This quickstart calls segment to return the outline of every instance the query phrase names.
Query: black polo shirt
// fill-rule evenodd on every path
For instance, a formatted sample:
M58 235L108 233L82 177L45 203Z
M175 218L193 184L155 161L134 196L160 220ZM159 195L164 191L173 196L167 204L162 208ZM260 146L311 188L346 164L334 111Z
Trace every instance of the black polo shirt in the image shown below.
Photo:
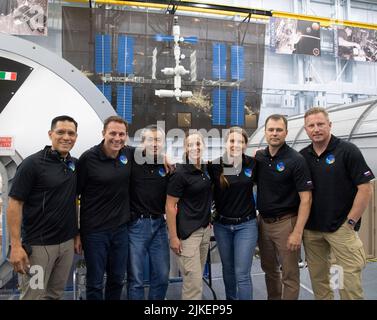
M121 149L118 156L114 159L107 156L103 150L103 140L99 145L95 146L83 153L78 162L78 183L77 194L81 195L80 200L80 232L84 234L87 233L109 230L120 226L128 222L130 217L129 188L133 155L134 149L128 146Z
M214 199L217 212L222 216L233 218L244 218L251 215L254 219L256 215L253 193L253 180L255 165L255 160L247 155L243 155L242 162L242 167L237 168L230 164L227 164L226 156L216 159L207 167L214 185ZM225 168L224 176L228 182L228 186L222 188L220 184L220 177Z
M137 217L142 214L159 214L163 215L165 212L166 194L168 181L168 175L164 167L163 158L151 159L142 164L138 164L133 157L131 176L131 199L130 197L131 211L132 215Z
M13 198L24 202L23 206L22 227L22 241L30 245L54 245L59 244L73 238L77 233L76 200L76 196L75 192L77 180L76 173L76 160L69 155L65 159L61 157L57 151L52 151L50 146L46 146L44 149L24 159L18 168L15 176L13 180L9 196Z
M267 218L279 216L289 213L297 212L300 204L300 198L298 192L308 191L312 190L313 186L311 179L310 172L303 156L286 144L283 144L274 157L270 155L268 147L264 150L258 151L256 155L257 166L256 170L257 184L258 189L257 196L257 208L262 216Z
M308 163L314 183L313 198L311 212L305 228L311 230L326 232L332 232L337 230L345 221L352 207L355 196L357 192L357 186L368 182L374 178L373 174L360 151L354 144L342 140L332 135L331 139L325 151L319 156L314 152L312 144L308 146L300 151Z
M174 197L179 198L178 204L177 223L177 237L183 240L188 238L192 233L202 227L208 226L210 219L210 214L212 198L211 193L211 182L206 165L202 165L201 171L191 164L178 164L176 170L170 177L168 185L167 194Z

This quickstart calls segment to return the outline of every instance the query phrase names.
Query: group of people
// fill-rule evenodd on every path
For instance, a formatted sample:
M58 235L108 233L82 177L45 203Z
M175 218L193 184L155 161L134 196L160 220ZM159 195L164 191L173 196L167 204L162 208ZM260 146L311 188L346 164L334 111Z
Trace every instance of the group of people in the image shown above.
M198 131L185 136L183 161L172 168L164 153L165 133L154 125L143 128L141 146L136 148L127 146L128 126L126 121L114 115L104 121L103 142L83 153L77 161L69 155L77 137L77 123L71 117L61 116L53 119L49 133L51 145L25 159L18 168L10 191L7 216L11 240L10 261L20 276L21 299L61 299L72 265L74 253L84 254L87 269L86 282L86 299L120 299L127 273L127 299L144 299L144 267L147 255L149 259L149 299L164 300L169 282L169 248L176 255L182 277L182 299L202 299L202 278L210 241L212 225L222 264L226 299L253 300L251 269L255 249L258 244L269 299L298 299L300 285L298 259L302 240L304 245L313 291L316 299L333 299L333 291L330 285L330 266L334 257L342 273L340 291L341 299L363 299L361 273L366 263L364 250L357 233L361 218L372 192L370 181L375 177L357 147L332 135L328 112L322 108L310 108L305 115L305 129L312 143L298 153L284 142L288 132L286 117L277 114L269 116L265 123L266 149L257 151L254 157L246 155L248 136L242 128L232 126L226 135L224 153L220 158L208 162L202 161L206 142ZM30 270L32 265L40 265L44 271L43 286L35 287Z

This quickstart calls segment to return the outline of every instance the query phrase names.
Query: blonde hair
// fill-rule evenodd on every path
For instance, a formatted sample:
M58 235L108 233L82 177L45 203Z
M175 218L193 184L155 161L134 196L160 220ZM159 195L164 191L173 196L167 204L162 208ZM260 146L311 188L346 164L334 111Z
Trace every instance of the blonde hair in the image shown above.
M314 114L323 113L327 120L329 120L329 115L325 108L321 107L313 107L309 109L305 112L304 119L305 119L309 116Z

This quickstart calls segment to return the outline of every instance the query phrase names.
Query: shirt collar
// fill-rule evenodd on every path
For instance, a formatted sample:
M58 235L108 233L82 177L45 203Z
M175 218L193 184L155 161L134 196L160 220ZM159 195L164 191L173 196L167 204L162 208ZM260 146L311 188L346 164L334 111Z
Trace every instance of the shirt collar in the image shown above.
M52 150L52 146L46 145L44 149L43 150L46 158L46 156L47 156L52 159L67 161L71 160L72 157L71 156L69 152L65 158L61 156L59 152L56 150Z
M192 164L188 163L190 164L184 164L185 167L187 171L191 172L189 173L201 172L205 172L207 167L206 164L201 164L201 169L199 169Z
M229 163L229 161L227 153L225 152L222 157L221 162L224 168L225 167L234 167L234 165ZM242 154L242 165L244 165L246 160L245 154Z
M288 151L289 147L286 143L285 141L283 145L282 145L274 156L271 156L270 151L269 153L269 149L268 145L265 149L265 156L269 157L270 158L276 158L280 157L286 153Z
M142 155L146 161L145 160L144 165L152 165L152 166L164 164L164 156L160 154L156 156L153 157L153 160L151 156L146 156L146 153L145 148L142 152Z
M321 156L328 153L333 151L337 146L339 144L340 140L339 138L333 135L332 134L329 142L325 150L320 156ZM312 142L309 146L309 152L317 157L318 156L314 150L313 145L313 143Z

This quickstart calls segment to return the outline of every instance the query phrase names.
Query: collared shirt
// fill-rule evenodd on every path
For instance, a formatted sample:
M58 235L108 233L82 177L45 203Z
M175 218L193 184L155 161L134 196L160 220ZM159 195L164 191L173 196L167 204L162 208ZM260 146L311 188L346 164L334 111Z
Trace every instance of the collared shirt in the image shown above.
M217 159L208 165L208 170L213 181L214 187L214 199L217 212L222 216L232 218L244 218L251 215L253 218L256 216L255 203L253 195L253 180L255 165L255 160L247 155L243 155L242 160L242 166L236 167L230 164L227 164L226 156ZM224 176L228 182L227 186L223 188L220 184L220 178L221 174L225 169Z
M10 191L9 196L13 198L24 202L22 215L22 241L30 245L54 245L62 243L71 239L77 234L76 199L75 191L77 182L76 169L76 159L69 155L65 158L61 157L57 151L53 151L50 146L46 146L44 149L24 159L18 168Z
M179 198L178 204L177 223L177 234L179 238L183 240L188 238L192 233L202 227L206 227L210 221L210 214L212 197L211 194L211 182L206 165L202 165L201 171L191 164L178 164L176 170L171 176L168 185L167 194L174 197Z
M121 149L118 155L115 159L107 156L103 150L103 141L98 145L93 147L82 154L78 162L78 183L77 194L81 195L80 200L80 233L86 233L104 231L116 228L128 222L130 218L129 189L132 161L134 149L128 146Z
M318 156L313 149L313 145L311 144L300 151L308 163L314 183L313 198L310 216L305 228L311 230L315 230L325 232L332 232L337 230L345 221L353 205L353 202L357 192L357 186L368 182L374 178L373 174L360 151L354 144L340 139L332 135L329 143L326 149L322 154Z
M130 201L132 214L138 215L143 214L164 214L165 212L166 195L168 180L168 175L164 167L163 158L151 159L153 161L146 161L142 164L138 164L133 157L131 176L131 199Z
M289 213L297 212L300 204L299 192L308 191L312 190L313 186L310 175L309 169L303 156L286 144L283 144L274 157L270 155L268 147L264 150L258 151L256 155L257 166L256 170L257 184L257 208L262 216L267 218L279 216Z

